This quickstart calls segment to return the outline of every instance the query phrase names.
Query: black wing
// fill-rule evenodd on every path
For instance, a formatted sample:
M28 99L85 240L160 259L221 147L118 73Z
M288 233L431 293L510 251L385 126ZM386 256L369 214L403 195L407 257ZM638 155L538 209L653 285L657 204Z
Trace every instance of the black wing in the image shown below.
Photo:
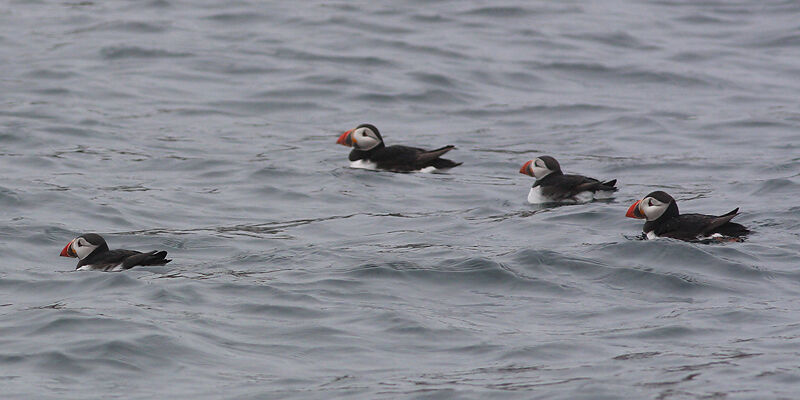
M594 192L599 190L612 191L618 190L615 186L617 180L612 180L605 182L601 182L596 179L579 175L561 175L555 176L545 184L542 184L542 190L543 194L556 200L560 200L572 198L579 193L586 191L590 191Z
M128 269L137 266L166 265L170 260L165 258L168 253L165 251L153 251L146 253L139 253L126 258L122 264L123 269Z
M376 151L371 155L370 160L375 162L378 168L395 171L415 171L430 166L437 168L451 168L460 164L452 161L440 158L440 156L455 148L452 146L447 146L434 150L429 151L424 149L398 145L392 145Z
M738 214L738 208L728 213L718 216L699 214L682 214L663 223L655 232L659 236L661 236L690 241L705 236L716 234L733 237L738 237L749 233L748 229L741 225L729 221Z
M165 259L167 251L153 251L146 253L132 250L118 249L116 250L111 250L80 260L76 268L77 269L85 265L91 265L93 269L98 270L110 271L121 265L122 269L129 269L138 265L144 266L149 265L164 265L172 260Z

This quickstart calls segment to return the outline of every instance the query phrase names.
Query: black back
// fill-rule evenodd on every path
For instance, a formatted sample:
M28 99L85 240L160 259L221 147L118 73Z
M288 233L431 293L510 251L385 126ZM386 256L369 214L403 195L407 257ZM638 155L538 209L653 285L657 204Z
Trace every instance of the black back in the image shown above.
M94 269L107 271L113 269L119 265L124 269L128 269L138 265L144 266L151 265L163 265L171 261L165 258L168 252L164 251L154 251L143 253L138 251L121 249L113 250L109 250L108 246L104 239L99 235L94 233L89 233L81 236L90 243L99 246L88 256L82 260L79 260L76 269L80 268L87 265L92 265Z
M656 220L646 222L643 228L644 233L652 231L658 236L673 238L688 241L693 241L701 237L717 234L729 237L740 237L750 233L748 229L740 224L729 221L739 213L737 208L723 215L715 216L695 213L687 214L680 214L676 201L668 194L662 191L657 191L649 194L645 197L652 197L662 202L669 202L667 210Z
M558 164L552 157L546 156L540 157L545 163L547 167L553 171L542 179L538 179L533 185L533 187L541 186L542 190L542 194L554 200L562 200L569 199L584 191L589 191L593 192L600 191L614 191L618 190L615 186L617 180L611 180L606 182L602 182L596 179L580 175L566 175L562 173ZM553 161L553 166L545 157ZM552 169L557 167L557 171Z
M373 131L380 140L379 144L371 149L365 151L354 148L350 153L348 157L350 161L364 160L376 163L377 168L387 170L401 172L407 172L419 170L428 167L433 167L439 169L446 169L455 167L462 164L446 159L440 158L440 156L455 148L454 146L445 146L441 148L430 151L420 148L398 145L386 146L378 129L374 125L365 123L359 125L356 129L365 127Z

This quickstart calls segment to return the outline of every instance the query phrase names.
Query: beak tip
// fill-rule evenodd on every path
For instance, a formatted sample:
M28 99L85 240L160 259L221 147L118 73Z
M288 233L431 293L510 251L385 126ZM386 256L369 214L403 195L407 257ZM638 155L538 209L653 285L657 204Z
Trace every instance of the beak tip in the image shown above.
M533 176L532 172L531 171L530 166L532 162L532 160L530 160L525 163L524 163L522 167L520 168L519 173L531 176Z
M61 257L77 257L72 254L71 253L71 246L72 242L69 242L62 250L60 254Z
M627 211L625 215L626 217L631 218L637 219L641 219L645 218L638 212L638 207L641 200L639 200L632 204Z
M352 146L352 141L351 136L352 130L349 130L340 135L336 143L342 145L350 147Z

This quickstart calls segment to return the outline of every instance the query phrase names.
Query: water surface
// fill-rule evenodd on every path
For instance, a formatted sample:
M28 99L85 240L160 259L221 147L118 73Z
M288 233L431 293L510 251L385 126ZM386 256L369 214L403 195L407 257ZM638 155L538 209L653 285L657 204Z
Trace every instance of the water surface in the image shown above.
M0 9L0 255L0 380L5 399L129 398L570 399L795 398L798 388L800 176L800 79L800 6L791 2L535 2L526 1L279 2L153 1L5 1ZM673 194L684 212L723 213L740 206L737 220L755 231L746 242L714 245L635 240L642 223L623 217L631 202L658 188ZM427 147L458 146L449 157L465 164L446 174L400 174L349 169L346 148L334 144L339 134L365 121L378 126L387 142ZM577 206L535 207L525 201L532 179L516 172L525 161L543 153L557 157L565 171L620 181L617 199ZM164 267L139 268L123 273L75 273L74 260L57 257L66 242L83 232L101 232L112 248L165 249L175 261Z

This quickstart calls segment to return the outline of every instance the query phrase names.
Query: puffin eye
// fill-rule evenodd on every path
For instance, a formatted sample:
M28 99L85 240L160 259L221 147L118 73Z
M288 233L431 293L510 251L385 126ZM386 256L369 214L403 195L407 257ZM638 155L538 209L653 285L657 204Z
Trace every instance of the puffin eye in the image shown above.
M648 206L652 206L653 204L652 205L652 200L650 199L648 199Z

